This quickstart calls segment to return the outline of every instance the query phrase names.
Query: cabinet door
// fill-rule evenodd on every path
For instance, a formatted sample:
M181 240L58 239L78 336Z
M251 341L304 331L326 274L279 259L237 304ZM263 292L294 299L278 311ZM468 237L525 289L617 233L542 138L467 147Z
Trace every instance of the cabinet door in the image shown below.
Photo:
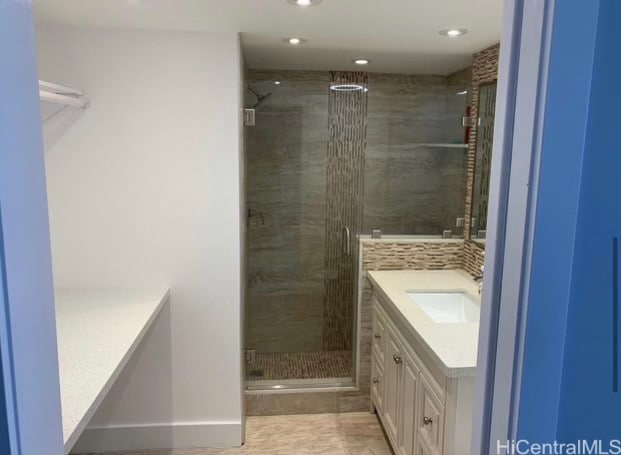
M384 363L385 341L385 331L386 323L384 322L384 318L381 314L378 309L378 303L374 298L373 315L373 335L372 341L373 351L377 356L383 368Z
M416 419L416 424L419 429L419 437L425 439L425 442L433 449L439 453L443 453L444 427L444 420L445 410L444 405L433 390L430 380L426 379L425 374L420 374L419 397L419 404Z
M400 379L403 361L398 338L395 332L388 326L385 333L386 338L385 342L384 387L384 421L387 433L396 446L399 440L399 421L398 414L399 408L398 401L400 385Z
M376 354L374 352L372 355L372 366L371 389L372 397L378 414L383 416L384 408L384 378L383 369L380 364Z
M401 406L400 415L400 439L398 451L400 455L415 455L418 429L416 425L418 387L420 370L417 363L412 355L411 356L404 347L402 370L401 387L401 392L398 400Z

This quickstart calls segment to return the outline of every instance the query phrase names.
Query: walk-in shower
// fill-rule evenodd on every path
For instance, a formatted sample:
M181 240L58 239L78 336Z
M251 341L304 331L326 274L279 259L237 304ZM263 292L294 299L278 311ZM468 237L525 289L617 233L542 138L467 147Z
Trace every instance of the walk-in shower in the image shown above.
M465 133L460 121L465 114L466 96L458 95L466 84L443 76L378 75L355 72L297 72L251 71L247 74L246 107L255 109L255 126L246 128L247 274L245 345L247 385L249 389L355 385L355 375L359 236L375 229L387 234L438 234L453 228L457 216L462 216L466 174Z

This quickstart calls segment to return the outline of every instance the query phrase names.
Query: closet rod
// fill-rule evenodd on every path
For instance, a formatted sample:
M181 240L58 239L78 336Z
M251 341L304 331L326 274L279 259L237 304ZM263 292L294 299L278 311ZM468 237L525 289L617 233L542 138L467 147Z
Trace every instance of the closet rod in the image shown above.
M75 89L52 83L39 80L39 94L41 100L85 109L90 106L89 100L84 97L84 93L80 90Z
M47 101L67 105L75 107L86 108L88 107L88 102L86 99L82 98L54 93L43 91L45 90L39 90L40 100Z
M39 80L39 89L48 89L45 91L51 91L55 93L62 94L70 94L78 96L82 96L85 94L80 90L67 87L61 85Z

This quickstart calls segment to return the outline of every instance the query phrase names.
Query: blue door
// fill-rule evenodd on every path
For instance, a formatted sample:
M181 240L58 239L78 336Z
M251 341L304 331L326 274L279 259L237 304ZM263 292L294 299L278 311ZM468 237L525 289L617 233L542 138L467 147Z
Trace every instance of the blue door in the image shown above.
M6 405L4 381L1 373L0 376L0 455L11 455L9 433L9 429ZM2 363L0 358L0 360L0 366Z
M554 7L540 169L529 293L517 418L517 438L539 443L574 442L581 439L610 441L621 438L621 310L619 301L621 269L621 36L617 29L621 19L621 0L593 0L577 2L557 0Z
M55 317L44 161L37 76L32 1L0 0L0 358L0 455L64 455L58 362L56 344Z
M617 27L621 19L621 2L617 0L600 0L587 128L583 159L581 184L565 345L564 365L560 398L557 436L559 440L569 442L578 439L621 439L621 311L619 299L621 248L621 38Z

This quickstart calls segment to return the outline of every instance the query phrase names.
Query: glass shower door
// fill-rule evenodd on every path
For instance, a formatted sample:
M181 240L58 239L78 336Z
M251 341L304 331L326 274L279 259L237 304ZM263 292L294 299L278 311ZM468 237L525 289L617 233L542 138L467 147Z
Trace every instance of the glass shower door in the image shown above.
M302 387L353 383L353 358L355 309L355 236L360 228L363 160L366 123L366 85L360 85L360 89L343 91L330 89L335 85L354 83L348 73L290 72L265 72L251 71L248 75L246 106L255 109L256 125L246 129L246 194L248 214L247 249L248 283L246 305L246 374L248 388Z

